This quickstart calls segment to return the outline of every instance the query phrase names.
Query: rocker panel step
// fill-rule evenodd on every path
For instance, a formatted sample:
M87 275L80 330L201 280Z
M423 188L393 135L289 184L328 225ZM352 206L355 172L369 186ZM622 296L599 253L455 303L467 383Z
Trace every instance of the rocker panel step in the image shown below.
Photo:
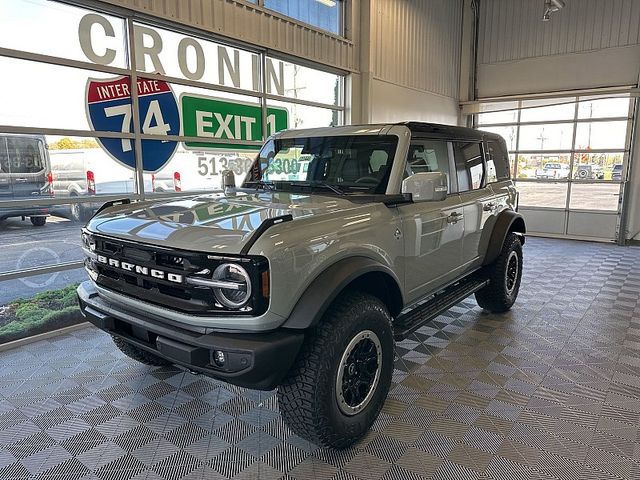
M402 340L426 323L452 307L470 295L489 284L489 280L482 276L478 275L472 275L464 279L438 293L434 294L433 297L424 303L399 316L394 323L394 338L397 340Z

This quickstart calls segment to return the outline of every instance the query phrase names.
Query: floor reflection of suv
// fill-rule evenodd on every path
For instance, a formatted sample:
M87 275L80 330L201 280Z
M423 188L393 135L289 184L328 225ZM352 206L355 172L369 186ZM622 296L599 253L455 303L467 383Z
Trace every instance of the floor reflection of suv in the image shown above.
M11 217L29 218L33 226L41 226L45 225L49 211L47 206L38 206L37 200L42 198L51 196L51 184L52 180L48 152L44 136L9 134L0 134L0 201L23 200L30 200L29 204L20 206L0 208L0 220Z
M497 135L465 128L421 123L407 123L283 131L268 139L241 187L228 186L226 193L145 202L139 206L123 201L109 204L86 225L82 239L87 258L85 263L90 279L77 289L82 312L92 323L111 334L117 346L130 357L150 365L177 364L238 386L267 390L277 388L280 411L287 425L300 436L321 445L345 447L364 435L376 419L386 399L394 367L394 339L408 339L414 331L474 292L480 306L492 312L506 312L514 304L520 287L525 224L516 210L516 191L510 179L505 141ZM290 161L287 175L281 173L284 160Z

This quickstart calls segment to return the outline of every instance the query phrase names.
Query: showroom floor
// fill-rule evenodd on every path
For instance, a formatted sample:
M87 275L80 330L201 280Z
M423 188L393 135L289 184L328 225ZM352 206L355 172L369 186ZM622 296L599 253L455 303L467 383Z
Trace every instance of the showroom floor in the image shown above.
M174 368L151 368L136 363L118 352L107 335L90 327L0 354L0 479L211 479L222 478L269 479L360 479L479 478L512 479L547 478L572 479L640 478L640 248L621 248L612 245L530 238L525 248L526 268L519 299L512 312L502 315L486 315L470 298L398 345L396 368L390 396L372 431L354 448L342 451L321 450L291 434L279 419L275 392L246 391Z

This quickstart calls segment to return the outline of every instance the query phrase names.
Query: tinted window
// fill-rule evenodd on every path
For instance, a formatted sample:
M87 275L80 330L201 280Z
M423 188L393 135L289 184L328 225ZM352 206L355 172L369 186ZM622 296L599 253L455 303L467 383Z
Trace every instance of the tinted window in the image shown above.
M460 192L482 188L482 182L484 171L484 166L482 156L482 152L480 143L474 142L453 142L454 148L454 154L458 184L458 188Z
M495 141L487 141L487 183L491 183L496 181L500 181L509 179L509 163L508 154L500 143Z
M6 139L7 141L7 151L9 159L11 173L38 173L44 169L43 154L43 146L41 141L32 138L10 137Z
M410 175L427 172L442 172L447 174L447 181L449 186L449 177L450 173L449 164L449 156L447 143L443 141L433 140L413 140L409 148L405 173L405 178Z

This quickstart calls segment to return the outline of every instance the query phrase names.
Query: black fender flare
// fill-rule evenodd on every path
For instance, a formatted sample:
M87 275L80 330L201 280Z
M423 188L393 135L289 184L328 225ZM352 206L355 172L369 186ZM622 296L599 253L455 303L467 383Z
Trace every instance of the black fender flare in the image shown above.
M504 210L497 216L490 234L486 236L486 254L482 265L488 265L494 262L497 258L502 250L506 237L510 232L514 232L520 235L524 245L524 236L526 229L524 219L522 215L512 210ZM489 225L485 225L485 232L489 232ZM482 238L481 245L485 243Z
M398 306L390 308L392 315L397 314L402 308L402 292L398 278L390 268L368 257L357 256L342 259L328 267L313 280L298 300L287 320L281 327L295 329L304 329L314 326L322 317L331 304L347 286L364 275L377 272L386 276L396 284L390 287L395 287L394 297Z

